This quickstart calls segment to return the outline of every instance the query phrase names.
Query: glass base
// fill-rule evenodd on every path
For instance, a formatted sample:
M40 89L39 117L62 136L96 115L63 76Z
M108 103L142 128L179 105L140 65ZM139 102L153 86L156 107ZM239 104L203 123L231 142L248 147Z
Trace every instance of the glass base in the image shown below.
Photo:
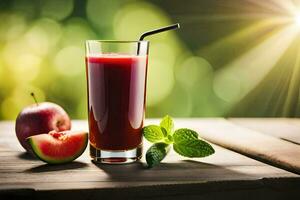
M92 157L92 161L95 163L117 164L131 163L137 161L141 159L142 155L142 145L140 145L137 147L133 149L120 151L114 150L110 151L97 149L91 145L90 146L90 156Z

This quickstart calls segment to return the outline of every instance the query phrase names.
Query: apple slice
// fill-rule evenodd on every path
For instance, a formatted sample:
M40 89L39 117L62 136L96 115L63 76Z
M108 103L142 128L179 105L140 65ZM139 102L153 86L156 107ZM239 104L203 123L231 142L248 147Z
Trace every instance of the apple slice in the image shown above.
M88 133L81 131L65 131L61 132L51 131L47 134L41 134L32 136L27 138L27 142L31 145L33 151L36 156L43 161L50 164L58 164L70 162L74 160L80 156L84 151L87 145L88 139Z

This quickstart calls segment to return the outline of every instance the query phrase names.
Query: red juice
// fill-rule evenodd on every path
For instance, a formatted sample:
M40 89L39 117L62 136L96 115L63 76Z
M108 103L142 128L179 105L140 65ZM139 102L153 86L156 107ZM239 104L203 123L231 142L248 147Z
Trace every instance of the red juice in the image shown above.
M146 84L147 62L147 56L120 55L116 54L103 54L95 56L88 56L86 59L86 69L88 92L88 107L90 134L90 144L92 148L103 150L129 150L140 146L142 142L142 135L141 130L143 126L145 103Z

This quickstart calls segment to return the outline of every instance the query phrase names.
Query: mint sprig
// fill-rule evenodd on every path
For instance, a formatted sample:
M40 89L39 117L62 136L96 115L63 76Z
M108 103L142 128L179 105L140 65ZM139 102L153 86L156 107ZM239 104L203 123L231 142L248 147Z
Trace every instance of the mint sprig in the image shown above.
M168 144L161 142L160 143L156 143L151 146L147 151L146 156L146 160L149 168L150 168L160 163L161 160L163 160L169 151L170 150L170 146Z
M161 127L156 125L150 125L145 127L144 127L142 131L143 131L143 134L145 138L149 141L153 143L162 141L165 137L165 135Z
M167 115L161 120L160 124L160 128L161 127L165 129L167 133L171 135L173 131L174 127L174 123L171 117Z
M206 142L202 140L198 139L198 133L194 131L189 129L183 128L184 129L179 129L174 132L173 139L174 139L173 148L177 153L183 156L192 158L195 157L203 157L208 156L214 153L214 150L212 146Z
M198 138L198 133L190 129L184 128L179 129L174 131L174 123L171 117L167 115L160 121L160 126L156 125L151 125L143 127L143 134L146 139L154 144L147 150L146 155L146 160L149 168L159 164L166 156L170 149L171 144L175 152L182 156L191 158L200 157L205 157L210 155L215 152L213 148L210 144L205 141Z

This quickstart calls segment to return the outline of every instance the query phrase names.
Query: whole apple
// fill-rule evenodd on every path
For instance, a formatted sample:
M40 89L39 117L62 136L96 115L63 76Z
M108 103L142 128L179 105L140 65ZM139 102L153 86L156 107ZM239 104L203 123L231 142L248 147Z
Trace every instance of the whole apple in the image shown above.
M17 137L21 145L25 148L28 153L33 153L30 145L26 142L26 138L35 135L40 134L47 133L52 130L59 131L71 130L71 123L70 119L68 115L63 108L56 104L48 102L44 102L42 103L37 103L24 108L19 114L16 120L16 124L15 129Z

